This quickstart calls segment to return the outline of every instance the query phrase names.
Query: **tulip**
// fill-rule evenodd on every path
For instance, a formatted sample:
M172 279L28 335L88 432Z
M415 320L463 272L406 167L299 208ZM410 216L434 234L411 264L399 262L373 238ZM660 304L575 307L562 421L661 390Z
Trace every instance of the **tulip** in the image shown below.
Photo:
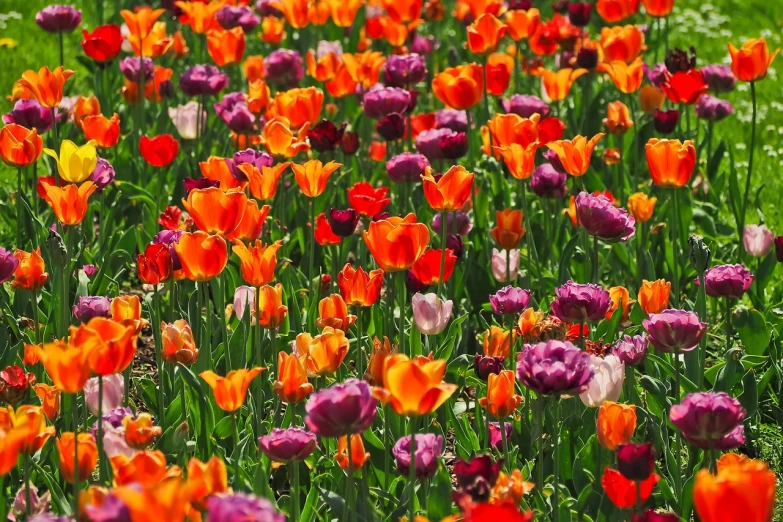
M321 213L316 217L314 231L314 237L317 243L322 246L333 245L338 245L342 242L342 237L335 234L325 213Z
M413 309L414 322L418 330L426 335L437 335L444 331L451 317L453 304L451 300L443 302L435 293L424 294L416 293L411 300L411 305Z
M661 313L668 306L671 283L661 279L652 282L645 280L642 281L642 285L639 290L638 298L638 302L643 311L648 315Z
M516 331L508 330L492 325L484 334L482 341L483 352L486 356L507 358L511 357L511 347L516 341Z
M259 239L248 248L243 243L237 242L233 245L233 250L240 259L240 265L242 276L246 283L254 287L257 287L268 284L274 279L277 262L276 253L282 245L282 241L278 241L268 246L263 245Z
M438 212L449 212L458 210L463 206L470 196L473 185L474 174L467 171L464 167L457 165L452 167L442 176L436 180L433 176L431 167L424 170L426 174L422 176L424 195L431 207Z
M650 496L655 485L660 478L657 474L653 473L645 480L637 483L624 477L619 471L606 466L603 475L601 479L601 483L607 495L614 505L620 509L630 509L640 504L644 504ZM637 486L638 484L639 498L637 501Z
M141 303L139 297L135 295L125 295L116 297L112 299L111 307L112 319L124 325L133 326L136 334L140 332L141 327L148 323L141 319Z
M234 493L232 494L210 496L207 501L207 508L210 522L230 522L238 520L262 520L266 522L286 522L286 516L276 511L271 502L262 497L244 493Z
M89 350L59 341L52 343L47 343L35 350L37 354L55 386L60 392L74 394L82 391L91 374L90 357L90 350Z
M355 269L348 262L338 274L338 285L340 293L347 305L366 307L372 306L379 299L382 286L384 274L382 270L372 270L368 273L361 268Z
M628 107L620 101L616 101L608 104L607 109L607 116L603 121L604 126L606 127L608 132L614 135L621 136L625 134L634 124L631 119Z
M313 385L308 382L308 374L302 361L296 354L290 355L282 351L278 355L278 376L273 385L273 389L283 402L290 404L298 403L308 396L314 389Z
M514 178L521 180L527 179L532 176L535 165L535 154L539 145L534 142L524 147L516 143L511 144L500 148L495 147L496 150L500 150L502 156L505 164Z
M0 285L8 281L13 275L19 265L20 261L16 258L12 252L0 247Z
M8 113L2 116L2 120L4 124L16 124L27 129L35 130L38 134L42 134L48 131L53 126L53 115L51 110L42 106L34 99L21 99L16 101L12 110Z
M602 72L606 72L620 91L626 94L630 94L636 92L641 85L644 75L643 62L641 57L637 57L632 63L628 64L619 60L603 63L598 66L598 70Z
M57 164L58 172L61 179L69 183L80 184L89 178L96 166L97 162L97 153L94 142L90 141L81 147L77 147L71 140L63 140L60 145L60 151L59 155L54 151L50 149L42 149L45 153L53 158Z
M506 286L494 294L489 295L489 299L493 312L498 315L519 314L527 307L531 296L529 290L527 290L510 286Z
M220 376L209 370L200 373L199 375L212 389L214 393L216 404L222 409L227 412L233 412L239 409L245 401L248 388L252 380L266 368L255 367L250 369L231 370L225 377Z
M108 298L100 296L80 296L76 305L72 306L72 311L77 320L83 323L89 322L93 317L110 317L111 313L110 309L111 303Z
M190 326L185 319L180 319L172 323L161 322L161 343L162 341L161 356L164 361L174 364L181 363L187 366L195 363L198 359L198 349L195 344L193 334Z
M19 250L14 251L14 257L16 261L14 272L14 279L10 286L15 289L21 289L34 292L42 288L49 275L45 270L44 262L39 247L29 253Z
M292 164L296 181L304 195L311 198L317 197L323 193L326 188L330 175L343 165L338 163L331 161L325 165L319 160L311 160L302 165Z
M413 183L419 181L430 165L427 154L404 152L389 159L386 163L386 170L390 180L396 183ZM417 138L417 150L422 150L419 146L419 138ZM365 214L371 216L380 212L376 212L373 214ZM423 132L420 137L426 134Z
M514 381L514 373L509 370L504 370L497 374L491 374L488 376L487 389L487 396L479 400L480 405L487 409L487 414L496 419L503 419L509 416L520 405L523 400L521 396L515 394Z
M258 324L263 327L271 329L277 329L284 320L288 310L288 308L282 304L283 300L282 294L283 290L282 285L278 283L277 285L273 286L266 285L259 287L256 298L258 302Z
M557 171L550 163L545 163L535 168L530 182L530 186L534 193L542 198L561 198L566 194L567 173Z
M0 400L13 406L26 399L31 386L35 381L35 375L31 373L26 373L19 365L11 366L0 372Z
M71 184L67 185L63 188L46 183L43 184L45 195L45 199L52 209L58 221L64 225L76 225L82 222L88 209L88 198L98 189L92 181L86 181L79 186Z
M574 82L589 71L585 69L577 68L579 69L563 68L555 72L548 70L543 70L542 75L542 82L547 95L552 101L563 101L568 95Z
M556 395L581 393L586 390L594 374L590 357L568 341L549 341L526 346L520 355L517 364L517 376L524 385L540 394L547 395Z
M512 9L505 12L505 22L508 28L508 33L514 41L518 41L527 39L536 33L541 21L540 16L540 11L536 8L531 8L526 10L522 9Z
M653 472L655 466L654 449L649 442L644 444L622 444L617 448L618 466L618 471L627 479L637 482L641 482L647 480Z
M42 106L53 109L59 106L63 96L63 87L65 83L74 73L72 70L64 70L61 65L52 71L47 67L42 67L37 73L32 70L25 71L18 83L28 91Z
M751 82L765 78L769 67L776 56L781 51L779 49L770 54L766 41L763 37L758 39L750 39L744 42L739 50L733 44L729 43L728 47L731 58L731 70L736 78L742 81Z
M245 35L242 27L235 27L227 30L215 29L209 30L207 34L207 46L208 52L215 64L221 67L226 65L237 64L241 62L245 47Z
M459 458L454 466L454 473L456 478L457 488L457 493L465 493L472 501L477 502L486 501L501 472L502 465L502 461L494 462L492 456L488 454L484 454L473 457L469 462ZM505 518L501 518L497 520L508 520Z
M87 433L80 433L67 432L59 434L60 436L56 441L59 457L59 470L62 477L67 483L81 482L89 478L97 464L98 452L94 437ZM74 470L74 462L76 459L78 468Z
M91 33L83 29L83 38L81 42L82 49L89 58L97 62L107 62L115 60L120 52L123 39L120 26L112 24L97 26Z
M551 306L553 313L561 320L574 323L581 322L594 322L603 319L611 303L611 299L608 292L599 286L592 284L578 284L570 281L556 289L556 297Z
M320 335L313 337L306 333L299 334L295 340L294 347L297 355L305 364L309 373L316 376L332 374L339 368L348 352L349 342L343 331L326 325Z
M362 106L367 116L373 119L379 120L391 114L405 114L412 102L411 94L405 89L394 87L373 86L363 97Z
M649 140L645 147L647 160L653 182L659 186L667 188L675 188L684 186L690 180L696 161L696 152L692 140L687 140L683 143L678 140L659 140L654 138Z
M271 433L258 438L260 449L263 453L273 461L278 462L292 462L303 461L313 453L317 446L317 439L315 434L307 432L300 428L293 428L283 429L273 428Z
M696 475L693 492L694 506L701 522L718 522L726 520L742 520L750 522L766 522L772 520L775 503L776 477L773 471L769 470L765 463L753 460L740 464L719 468L716 475L711 474L708 470L702 469Z
M461 110L470 109L481 101L484 89L484 76L481 66L474 63L455 67L447 68L435 76L432 82L432 89L436 97L448 107Z
M440 249L436 250L428 249L419 257L411 268L411 275L424 286L429 286L448 281L453 272L456 259L456 255L449 249L444 250ZM441 261L443 261L443 273L441 273Z
M637 335L633 337L626 335L616 343L612 349L612 353L620 359L624 364L632 366L637 366L642 363L648 354L649 344L649 338L645 335Z
M632 438L636 427L636 406L621 404L611 401L605 401L599 406L596 424L596 434L599 444L613 452L621 444L628 444Z
M629 63L633 61L640 53L644 44L644 33L634 25L607 27L602 28L600 38L600 44L604 54L604 61L611 62L617 60Z
M69 5L59 5L53 4L48 6L36 13L35 20L36 24L46 32L53 33L73 32L82 22L82 12Z
M649 319L644 320L642 324L650 336L650 341L658 351L678 353L690 351L697 347L706 331L707 323L702 323L696 313L688 311L669 309L657 314L651 314Z
M486 382L490 375L495 374L499 374L503 369L503 364L504 358L499 356L483 356L477 352L475 355L474 370L478 378Z
M170 246L159 243L150 243L145 249L144 253L137 256L137 265L140 279L145 283L155 285L159 284L170 279L173 272L173 260L171 254Z
M38 490L35 485L30 484L29 489L25 486L21 486L14 498L10 513L8 515L8 520L14 521L17 520L23 520L23 516L28 512L27 507L27 498L28 492L30 497L30 507L29 512L32 516L29 520L41 520L35 515L43 515L50 511L51 499L51 492L47 491L39 497Z
M155 136L149 139L147 136L141 136L139 147L142 156L146 162L155 167L164 167L172 163L176 157L179 151L179 143L169 134Z
M520 252L516 249L502 252L494 248L492 249L492 263L491 265L493 276L498 282L510 282L516 279L519 271ZM508 253L508 262L505 254Z
M92 372L102 376L122 372L130 365L136 352L135 328L131 325L125 325L103 317L95 317L85 324L70 329L70 341L74 347L80 348L88 353L88 359Z
M345 122L339 128L329 120L324 119L308 130L308 137L312 149L318 152L330 152L335 151L342 139L345 132Z
M710 268L704 274L706 294L712 297L741 298L748 290L753 281L754 277L744 265L738 264L733 265L721 265Z
M629 196L627 206L630 214L638 223L644 223L650 220L657 201L656 197L651 198L641 192L637 192Z
M716 98L716 97L704 94L695 102L694 109L697 116L710 122L716 122L724 119L733 113L733 107L730 102Z
M176 252L182 264L182 270L186 277L194 281L205 282L219 275L225 267L228 259L227 245L224 239L219 236L212 236L202 231L183 234L174 246Z
M406 355L396 354L386 358L384 362L383 378L385 389L384 393L395 412L399 415L413 416L429 414L441 406L456 390L456 385L444 383L443 378L446 368L445 360L433 360L426 358L417 358L410 360Z
M325 437L339 437L343 435L359 434L371 426L376 414L376 400L372 397L369 385L356 379L348 379L342 384L336 384L312 394L305 407L306 411L305 423L310 430L316 434Z
M424 224L417 223L415 214L409 214L404 217L393 216L386 219L371 222L367 230L363 232L364 240L369 250L379 267L386 272L396 272L409 269L424 252L429 242L430 237L429 230Z
M282 90L294 88L298 86L305 74L302 57L297 51L286 49L277 49L268 55L264 61L264 67L266 82Z
M730 92L734 89L737 79L734 75L730 66L721 64L711 64L700 68L702 75L710 90L715 93Z
M584 175L589 167L592 153L596 144L604 135L602 132L590 138L589 142L584 136L577 136L572 140L560 140L548 143L547 147L555 152L567 173L574 176L580 176Z
M393 55L389 56L385 64L384 71L384 84L395 87L409 88L417 84L426 79L427 73L426 61L423 56L415 53L404 55Z
M129 456L121 454L113 456L110 460L114 477L114 481L117 486L132 484L148 488L158 486L163 480L167 478L166 461L165 455L159 450L145 450L136 452ZM174 467L173 472L179 472L178 468Z
M442 436L433 434L415 434L415 449L414 464L416 477L420 480L432 478L438 470L438 458L443 454L444 446L444 441ZM391 452L395 459L398 472L404 476L408 476L410 471L411 461L411 435L399 438L392 448Z
M333 294L321 300L318 306L319 317L316 321L316 325L321 328L327 327L331 327L337 330L348 331L356 320L356 315L348 315L347 305L340 294Z
M361 434L357 435L339 436L337 451L335 455L335 459L339 466L344 469L349 469L353 472L359 471L370 457L370 453L366 452ZM351 444L350 453L350 461L349 459L348 438Z
M206 127L206 112L197 101L189 101L186 104L168 108L168 114L178 133L182 139L193 140L203 133ZM199 131L198 124L199 121L203 122Z
M603 358L591 356L591 362L594 375L593 379L590 381L586 390L580 394L580 398L585 405L589 407L598 407L606 401L614 402L618 400L622 392L624 380L624 375L625 367L622 361L615 355L608 355Z
M687 441L699 448L707 450L718 449L724 450L735 448L745 443L742 422L746 415L746 411L737 400L722 392L698 392L687 395L680 404L672 406L669 417L672 423L678 427Z
M743 242L746 252L753 257L765 257L772 249L775 235L763 224L761 225L746 225L743 232Z
M505 250L512 250L516 248L527 230L522 225L523 216L522 212L518 210L505 209L502 211L496 211L496 226L490 231L498 246Z
M321 112L324 96L322 91L313 87L299 89L292 89L285 92L279 92L275 97L269 109L269 111L273 117L284 117L288 119L292 128L300 128L306 123L314 124L318 119Z
M182 74L179 79L179 85L181 90L187 95L193 97L199 96L216 95L226 87L229 82L229 78L216 67L212 65L194 65L187 69Z
M327 217L332 231L341 238L350 237L355 231L359 221L359 215L355 210L351 209L342 210L331 208Z
M635 234L635 219L623 209L615 207L609 199L602 195L594 196L586 192L580 192L575 201L578 220L588 234L608 242L627 241Z
M476 19L474 23L467 28L467 46L470 51L477 54L488 54L496 50L500 41L506 34L508 27L499 20L491 13L484 13Z

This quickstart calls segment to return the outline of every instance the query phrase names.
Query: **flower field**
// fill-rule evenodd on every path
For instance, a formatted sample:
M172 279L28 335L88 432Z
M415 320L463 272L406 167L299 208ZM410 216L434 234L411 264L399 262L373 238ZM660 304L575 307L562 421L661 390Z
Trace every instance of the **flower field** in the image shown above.
M739 38L719 12L684 9L685 0L344 0L95 1L41 6L30 0L31 16L0 15L0 54L4 103L0 149L0 520L48 522L510 521L765 522L780 519L776 481L783 471L783 364L781 360L783 235L779 236L779 122L775 68L783 13L760 3L735 24L755 33ZM712 29L726 33L719 47L701 44Z

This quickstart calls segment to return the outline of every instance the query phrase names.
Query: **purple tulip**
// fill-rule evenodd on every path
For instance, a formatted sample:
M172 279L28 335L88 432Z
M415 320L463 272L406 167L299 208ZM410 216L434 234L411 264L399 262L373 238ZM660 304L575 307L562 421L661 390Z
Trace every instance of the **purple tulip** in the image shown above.
M134 417L133 411L129 408L125 407L119 407L104 413L103 418L104 423L108 425L113 428L119 428L123 426L126 417Z
M300 428L291 428L285 429L273 428L272 432L259 438L260 450L273 461L281 462L302 461L312 454L317 445L317 438L315 434L306 431Z
M83 265L82 270L87 277L93 277L97 272L97 267L93 264L85 264L87 265Z
M214 187L219 187L220 182L216 180L212 180L207 178L200 178L196 179L188 177L183 180L183 185L186 193L189 194L191 191L196 190Z
M467 111L451 109L443 109L435 112L435 120L436 128L447 128L459 133L462 132L467 132L468 128Z
M264 65L265 75L267 82L280 89L284 90L297 87L304 76L304 69L302 57L297 51L286 49L277 49L268 55L264 60Z
M132 519L128 508L122 500L112 494L108 494L103 499L100 505L86 503L84 508L86 514L91 522L131 522Z
M616 342L612 349L612 353L620 359L620 361L629 366L636 366L642 363L648 354L649 346L649 338L645 335L640 335L632 336L626 335Z
M415 469L416 477L420 480L427 479L433 477L438 469L438 458L442 455L444 448L444 441L442 436L428 433L416 434L415 455ZM402 437L396 442L391 451L396 461L398 471L404 476L409 476L411 458L410 449L411 435Z
M371 118L378 120L390 114L404 114L411 102L411 94L406 90L395 87L385 87L377 85L366 92L363 99L362 105L366 115Z
M445 158L443 151L443 145L441 139L459 134L445 127L441 129L430 129L420 132L416 138L416 149L431 161Z
M604 318L611 303L611 299L609 293L597 284L581 284L569 281L556 289L556 297L551 304L552 311L560 320L571 323L596 322Z
M489 497L490 493L496 482L502 467L503 461L494 462L492 456L488 454L484 454L473 457L470 461L458 459L454 466L454 474L456 479L458 492L468 495L475 502L479 502L486 501Z
M730 449L744 443L744 438L742 422L746 415L746 411L736 399L723 392L697 392L688 395L683 399L682 403L672 406L669 417L672 423L680 429L684 437L692 444L702 449Z
M464 252L464 243L461 236L457 234L448 234L446 239L446 248L452 250L457 259L461 259Z
M672 513L666 513L658 512L652 509L648 509L641 514L634 517L634 522L680 522L681 518L677 515Z
M472 222L467 213L460 211L446 213L446 227L447 233L455 234L461 236L466 236L472 229ZM431 228L439 237L442 233L442 220L443 213L436 213L431 220Z
M33 98L29 99L21 99L16 101L12 110L1 117L4 124L16 123L29 129L36 129L39 134L47 132L52 126L52 114L51 110L40 105L38 101Z
M544 158L547 160L556 171L565 174L567 174L564 167L557 154L554 150L545 150L543 153Z
M38 515L49 511L51 503L51 492L48 491L41 495L38 494L38 489L34 484L30 484L30 515ZM11 510L8 515L8 519L14 522L18 520L24 520L24 516L27 512L27 490L23 485L18 491L11 506Z
M151 58L147 58L127 57L119 61L119 67L124 77L131 82L138 83L142 81L142 73L145 84L146 83L153 79L154 66ZM143 65L143 73L142 70L142 63Z
M240 92L233 92L225 95L219 103L214 104L214 108L216 113L233 132L240 134L247 134L253 132L255 129L256 116L249 111L246 99L245 94Z
M394 87L409 88L425 80L427 75L427 69L424 57L415 53L404 55L390 55L384 66L384 82L387 86Z
M229 77L225 74L217 67L213 65L193 65L180 75L179 80L180 89L188 96L216 95L229 85Z
M668 309L660 313L650 315L642 324L649 334L652 345L658 350L664 352L684 352L692 350L698 345L706 330L707 324L700 321L697 314L691 311Z
M504 98L501 102L506 113L511 113L516 114L523 118L529 118L534 114L538 114L542 117L548 116L550 110L547 104L540 98L534 95L516 94L508 98Z
M463 132L456 133L451 133L440 137L437 144L441 152L442 158L448 160L456 160L464 156L468 150L467 135Z
M419 182L426 169L431 164L424 155L418 153L404 152L389 159L386 163L386 169L390 180L396 183L412 183Z
M718 297L739 298L747 292L751 285L754 278L753 274L743 264L736 264L732 265L721 265L710 268L705 273L705 293L711 297Z
M499 422L490 422L489 427L489 435L491 448L500 451L505 451L503 444L503 439ZM512 423L508 422L503 424L506 434L506 440L509 441L512 434L513 427Z
M96 317L111 317L111 301L107 297L99 296L80 296L76 304L72 306L72 312L78 321L85 323Z
M404 116L399 113L391 113L381 118L376 124L375 128L379 135L387 141L396 141L404 137L406 125Z
M744 246L747 253L754 257L764 257L771 251L774 241L774 234L763 224L761 225L746 225L744 229L743 240Z
M410 294L413 295L417 293L423 293L428 289L428 285L426 285L418 279L415 275L412 270L406 270L406 276L405 281L406 287Z
M519 354L516 371L517 376L521 383L541 395L559 395L563 394L576 395L586 390L594 375L593 368L590 355L582 351L571 343L567 341L552 340L531 345L526 345L523 351Z
M279 18L283 18L283 14L276 6L276 0L256 0L255 6L260 16L265 17L270 16L274 16Z
M489 299L493 312L498 315L520 314L526 309L531 297L529 290L515 287L509 285L502 288L494 294L489 295Z
M626 479L640 482L645 480L651 475L654 470L655 463L653 446L649 443L641 444L622 444L617 448L618 466L618 470Z
M662 84L666 81L667 68L665 63L661 62L652 67L647 70L647 77L651 84L657 88L660 88Z
M13 252L0 247L0 285L10 280L19 264L19 260L14 256Z
M353 234L356 229L360 216L358 212L351 208L344 210L333 208L328 212L327 217L333 232L340 237L348 237Z
M239 6L235 7L230 5L226 5L217 12L216 17L217 21L224 30L229 30L240 26L245 33L250 33L261 23L261 19L253 11L249 6Z
M606 196L602 195L595 196L587 192L582 192L577 195L575 202L579 222L584 228L587 233L608 242L628 241L635 233L635 220L626 209L615 207Z
M478 378L486 382L490 374L494 374L498 375L503 369L504 358L499 356L494 356L486 357L476 352L474 363L474 370Z
M264 167L271 167L274 163L274 158L269 154L265 152L261 152L254 149L247 149L235 153L231 159L226 159L226 162L234 178L240 181L247 181L247 177L238 167L238 165L245 163L254 165L259 171Z
M701 67L700 71L702 74L704 82L709 86L710 91L715 93L728 92L732 91L736 84L737 80L732 71L730 65L718 64L712 64Z
M38 26L45 31L50 33L73 32L82 22L82 12L69 5L61 5L53 4L44 8L36 14L35 21Z
M679 117L679 113L677 109L673 109L664 111L656 109L653 116L654 121L653 122L655 130L662 134L671 134L676 128Z
M552 165L548 163L543 163L537 167L533 172L530 184L531 188L535 194L542 198L547 198L562 199L565 195L567 191L566 185L568 177L566 173L559 171Z
M576 63L578 67L592 70L596 68L598 64L598 49L593 47L583 47L576 53Z
M730 102L707 94L700 97L695 103L694 108L697 117L713 122L717 122L726 118L733 112L733 108Z
M96 166L90 176L89 180L93 182L99 190L102 190L109 185L114 182L116 175L115 170L111 164L104 158L98 157L97 160Z
M336 384L318 391L311 395L305 407L307 415L304 421L310 430L320 436L336 438L343 435L356 434L361 433L371 426L376 414L376 399L372 396L369 385L365 382L350 377L342 384Z
M211 495L207 501L207 510L208 514L206 519L210 522L235 522L239 521L246 522L285 522L286 518L284 514L277 512L271 503L267 499L244 493Z
M432 54L436 46L436 42L433 35L423 36L414 32L411 36L410 52L418 54L428 56Z

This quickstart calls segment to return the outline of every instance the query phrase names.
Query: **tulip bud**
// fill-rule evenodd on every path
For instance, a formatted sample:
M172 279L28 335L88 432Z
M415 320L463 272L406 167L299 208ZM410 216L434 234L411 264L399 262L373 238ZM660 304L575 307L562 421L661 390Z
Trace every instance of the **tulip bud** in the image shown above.
M640 481L646 480L652 473L654 469L654 450L650 443L642 444L624 444L619 446L617 451L618 463L618 469L623 476L629 480Z
M54 229L50 229L47 241L47 246L53 265L61 269L66 267L70 260L68 257L66 249L62 238Z
M347 237L353 234L359 221L359 214L353 209L342 210L332 208L328 214L328 219L333 232L340 237Z
M474 370L478 378L486 382L490 374L499 374L503 367L504 358L497 356L485 357L477 353L475 356Z
M359 138L358 133L352 131L348 131L344 133L340 142L340 146L343 153L347 155L354 155L358 151L359 145Z
M703 273L709 266L711 257L711 252L705 243L702 237L697 235L691 235L689 239L689 252L691 263L699 274Z
M576 58L576 62L579 67L591 70L596 68L598 63L598 50L595 48L588 47L584 47L578 51Z
M669 134L673 132L676 127L679 116L679 113L675 108L667 111L663 111L656 109L654 115L654 127L656 131L662 134Z
M444 331L451 317L453 304L452 300L442 301L435 293L423 294L416 293L413 297L411 302L413 310L414 321L418 329L426 335L431 335L438 334Z

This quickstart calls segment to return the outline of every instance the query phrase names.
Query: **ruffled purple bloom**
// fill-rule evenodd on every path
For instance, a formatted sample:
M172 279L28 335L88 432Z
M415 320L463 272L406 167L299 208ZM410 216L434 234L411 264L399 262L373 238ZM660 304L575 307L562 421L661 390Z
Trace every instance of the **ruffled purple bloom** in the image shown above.
M420 181L422 176L425 172L426 167L430 167L430 163L424 155L418 153L404 152L389 159L386 163L386 169L390 180L396 183L414 183Z
M336 438L345 435L361 433L371 426L376 414L376 399L372 396L370 388L366 382L351 378L346 380L343 384L336 384L318 391L311 395L305 407L307 415L304 421L310 430L320 436Z
M411 102L411 94L406 90L395 87L385 87L376 85L364 94L362 105L367 116L373 119L379 120L391 114L404 114Z
M390 55L384 66L384 83L392 87L409 88L425 80L427 75L427 69L424 57L415 53L404 55Z
M420 480L427 479L433 477L438 469L438 458L442 455L444 448L444 441L442 436L429 433L415 434L415 469L416 477ZM410 446L411 440L411 435L400 437L391 450L396 462L398 471L404 476L409 476L411 460Z
M146 57L142 59L137 57L126 57L119 62L119 67L124 77L130 81L138 84L142 79L142 63L143 65L143 74L144 82L146 83L153 79L154 67L152 59Z
M91 522L131 522L131 516L128 508L123 501L109 493L98 506L87 503L84 508L88 517Z
M456 132L467 132L468 128L467 111L451 109L443 109L435 112L435 120L436 128L445 128L450 129Z
M198 178L196 179L188 177L183 180L183 184L186 194L188 194L194 190L204 189L214 187L219 187L220 183L219 181L206 178Z
M632 336L626 335L616 342L612 349L612 353L620 359L620 361L629 366L636 366L642 363L648 354L649 344L649 338L645 335L640 335Z
M74 522L74 519L65 515L58 516L52 513L46 513L37 514L31 517L28 522Z
M716 122L724 119L733 113L733 107L729 101L720 99L710 95L704 94L695 102L694 109L697 117L713 122Z
M317 445L317 438L315 434L306 431L300 428L291 428L285 429L273 428L272 432L259 438L259 445L262 452L273 461L281 462L302 461L312 454Z
M669 417L672 423L680 429L685 439L692 444L702 449L732 449L744 443L743 422L747 412L736 399L723 392L697 392L688 395L683 399L682 403L672 406Z
M531 345L526 345L523 351L519 354L516 371L517 376L521 383L541 395L576 395L586 390L594 375L593 368L590 355L582 351L571 343L567 341L552 340Z
M431 129L420 132L416 139L416 147L419 152L424 155L431 161L442 159L455 159L464 155L467 150L467 143L465 133L459 132L459 133L447 128Z
M734 264L732 265L721 265L710 268L705 273L705 293L711 297L716 297L739 298L747 292L753 282L754 276L743 264Z
M555 316L561 320L568 323L597 322L604 318L611 303L610 293L597 284L581 284L569 281L556 289L556 297L551 304L551 309Z
M628 241L635 233L635 220L626 209L615 207L606 196L602 195L595 196L587 192L582 192L577 195L575 202L578 220L587 233L608 242Z
M179 85L181 90L188 96L216 95L228 86L230 78L217 67L213 65L193 65L179 76Z
M283 18L283 13L275 6L276 2L275 0L257 0L255 4L257 10L260 16L265 17L270 16L274 16L279 18Z
M235 152L232 158L225 160L230 170L233 177L240 181L247 181L247 176L237 167L241 164L245 163L254 165L259 171L264 167L272 167L274 163L274 159L270 154L253 149L246 149L246 150Z
M647 70L647 77L651 84L656 87L660 89L661 85L666 81L667 68L666 63L662 62L657 64L653 67Z
M277 49L268 55L264 60L264 66L266 81L279 89L284 90L290 89L298 86L305 74L303 62L301 55L297 51L286 49Z
M457 484L457 493L467 495L475 502L480 502L488 500L491 491L496 482L502 468L503 460L494 461L492 456L488 454L484 454L473 457L469 462L459 458L454 466L454 473Z
M176 230L175 231L169 230L163 230L155 235L152 240L152 244L165 244L169 246L169 250L172 258L172 264L173 270L180 270L182 267L181 262L174 246L179 240L184 233L184 231Z
M246 522L285 522L286 518L284 514L278 512L267 499L244 493L233 493L234 494L211 495L207 501L207 522L235 522L239 521Z
M489 300L494 313L498 315L520 314L526 309L531 297L529 290L515 287L509 285L500 289L494 294L489 295Z
M536 167L533 172L530 184L531 188L535 194L542 198L547 198L562 199L565 195L567 191L567 174L557 170L551 163L544 163Z
M37 13L35 19L36 24L43 30L51 33L72 32L82 24L82 12L69 5L63 5L53 4L46 7Z
M533 95L519 94L515 94L509 98L502 99L502 105L506 113L511 113L516 114L523 118L529 118L534 114L539 114L542 118L547 116L550 110L547 104L540 98Z
M503 368L504 358L499 356L484 356L476 352L474 362L474 370L478 378L486 382L490 374L494 374L499 375Z
M107 160L98 156L96 166L90 176L89 180L93 182L97 186L98 190L102 190L107 186L114 182L116 175L114 168Z
M36 99L33 98L29 99L21 99L16 101L12 110L1 117L4 124L9 124L14 123L30 129L36 129L38 134L42 134L52 128L52 111L48 108L42 107Z
M113 428L119 428L123 427L125 417L134 417L133 411L129 408L125 407L120 407L111 410L103 415L103 420L105 424L107 424ZM97 431L97 422L94 427Z
M432 54L436 46L436 41L433 35L423 36L415 32L411 37L410 51L413 53L428 56Z
M214 105L216 113L233 132L240 134L246 134L254 131L256 118L251 112L248 107L245 94L240 92L233 92L225 95L222 100Z
M80 296L76 304L72 306L72 312L78 321L85 323L96 317L111 317L111 301L107 297L99 296Z
M489 435L491 448L500 451L504 451L502 434L499 422L490 422L489 427ZM504 423L504 427L506 434L506 440L509 441L512 434L513 427L511 422Z
M718 64L710 64L700 68L704 81L708 86L710 91L714 93L729 92L733 90L736 84L737 80L732 71L730 65Z
M226 5L217 12L216 19L222 28L226 30L232 29L240 26L245 33L249 33L255 29L261 22L259 16L255 14L251 8L247 6L236 6Z
M461 236L466 236L472 229L472 222L467 213L460 211L446 213L446 229L447 233L454 234ZM436 213L431 220L431 228L439 237L442 233L443 213Z
M14 257L13 252L0 247L0 285L10 280L19 264L19 260Z
M706 330L707 324L700 321L698 316L695 312L673 309L668 309L658 314L652 314L648 319L644 320L642 324L649 334L652 345L658 350L664 352L684 352L692 350L697 347Z

